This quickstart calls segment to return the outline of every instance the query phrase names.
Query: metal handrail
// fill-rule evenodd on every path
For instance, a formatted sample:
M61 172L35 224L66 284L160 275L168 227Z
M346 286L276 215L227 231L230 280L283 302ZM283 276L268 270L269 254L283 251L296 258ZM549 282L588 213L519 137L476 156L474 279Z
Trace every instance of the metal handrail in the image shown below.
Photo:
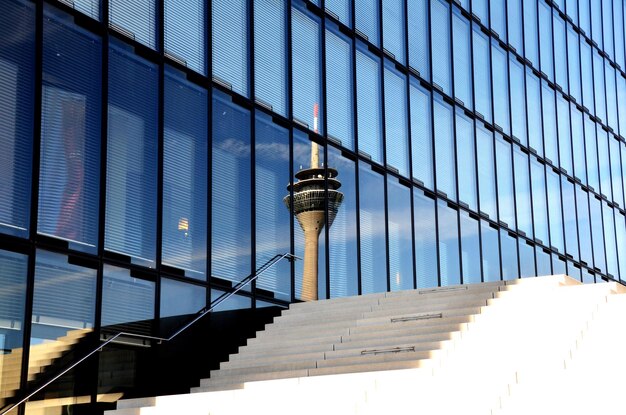
M46 382L23 398L18 402L13 404L1 412L0 415L4 415L17 407L39 392L90 357L121 336L129 337L133 337L141 339L156 341L160 344L164 342L168 342L172 340L214 309L224 301L228 299L257 278L281 260L287 258L292 261L300 258L290 253L277 254L245 278L235 285L231 291L225 292L212 302L208 307L204 307L196 313L198 315L189 322L185 324L168 337L151 336L125 332L119 332L104 342L84 356Z

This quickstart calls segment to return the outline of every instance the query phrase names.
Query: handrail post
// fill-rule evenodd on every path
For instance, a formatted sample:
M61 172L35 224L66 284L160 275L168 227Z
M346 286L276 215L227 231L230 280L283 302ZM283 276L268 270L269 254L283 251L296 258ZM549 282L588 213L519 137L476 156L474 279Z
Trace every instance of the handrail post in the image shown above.
M79 359L23 398L16 403L9 405L7 409L1 409L0 415L4 415L16 408L57 380L59 378L77 366L97 352L102 351L104 347L111 343L120 336L133 337L142 339L155 341L159 344L171 341L181 333L190 327L207 314L211 312L220 304L238 292L280 261L284 259L292 261L300 258L290 253L285 253L281 254L277 254L258 268L251 274L237 283L232 291L228 291L221 295L207 307L204 307L198 311L196 317L178 329L170 336L166 338L125 332L119 332L100 344L86 355Z

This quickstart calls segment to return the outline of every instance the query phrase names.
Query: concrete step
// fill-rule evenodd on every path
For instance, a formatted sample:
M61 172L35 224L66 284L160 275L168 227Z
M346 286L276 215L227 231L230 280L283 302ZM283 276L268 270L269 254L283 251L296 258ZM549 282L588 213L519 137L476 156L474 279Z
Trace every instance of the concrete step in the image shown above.
M220 363L220 370L225 369L243 368L258 365L262 365L276 363L284 363L314 360L312 361L323 360L325 357L325 352L318 352L300 353L291 350L286 354L277 353L275 354L260 354L256 356L251 355L241 356L235 355L230 361Z

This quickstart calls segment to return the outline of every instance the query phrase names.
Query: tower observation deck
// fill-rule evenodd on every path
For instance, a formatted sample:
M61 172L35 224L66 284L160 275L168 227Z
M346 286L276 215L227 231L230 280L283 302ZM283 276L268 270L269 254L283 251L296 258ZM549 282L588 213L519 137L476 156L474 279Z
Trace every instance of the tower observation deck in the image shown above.
M342 184L337 180L338 172L333 168L319 166L319 148L317 143L313 142L311 146L311 164L310 168L301 169L295 176L297 181L287 187L290 192L283 200L288 209L292 209L304 233L305 244L303 277L302 284L302 299L308 301L318 299L318 246L319 236L325 224L326 212L328 212L328 226L332 225L344 197L338 190ZM317 123L317 104L314 113L315 127Z

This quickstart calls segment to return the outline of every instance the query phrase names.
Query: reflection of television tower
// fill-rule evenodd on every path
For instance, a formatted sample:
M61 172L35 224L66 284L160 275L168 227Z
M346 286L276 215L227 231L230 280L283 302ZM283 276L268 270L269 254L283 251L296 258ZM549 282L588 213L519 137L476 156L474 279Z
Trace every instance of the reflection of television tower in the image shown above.
M337 170L330 168L319 167L319 148L317 143L311 142L311 160L310 168L300 170L295 176L298 181L287 187L289 191L293 190L293 211L304 233L305 244L302 297L305 300L317 300L318 282L318 243L319 235L324 226L326 203L328 210L328 226L332 224L343 199L343 194L337 190L342 184L335 178L338 174ZM318 133L318 122L319 104L314 104L314 131ZM290 210L292 206L292 196L288 194L283 201ZM328 185L327 194L325 187L325 179Z

